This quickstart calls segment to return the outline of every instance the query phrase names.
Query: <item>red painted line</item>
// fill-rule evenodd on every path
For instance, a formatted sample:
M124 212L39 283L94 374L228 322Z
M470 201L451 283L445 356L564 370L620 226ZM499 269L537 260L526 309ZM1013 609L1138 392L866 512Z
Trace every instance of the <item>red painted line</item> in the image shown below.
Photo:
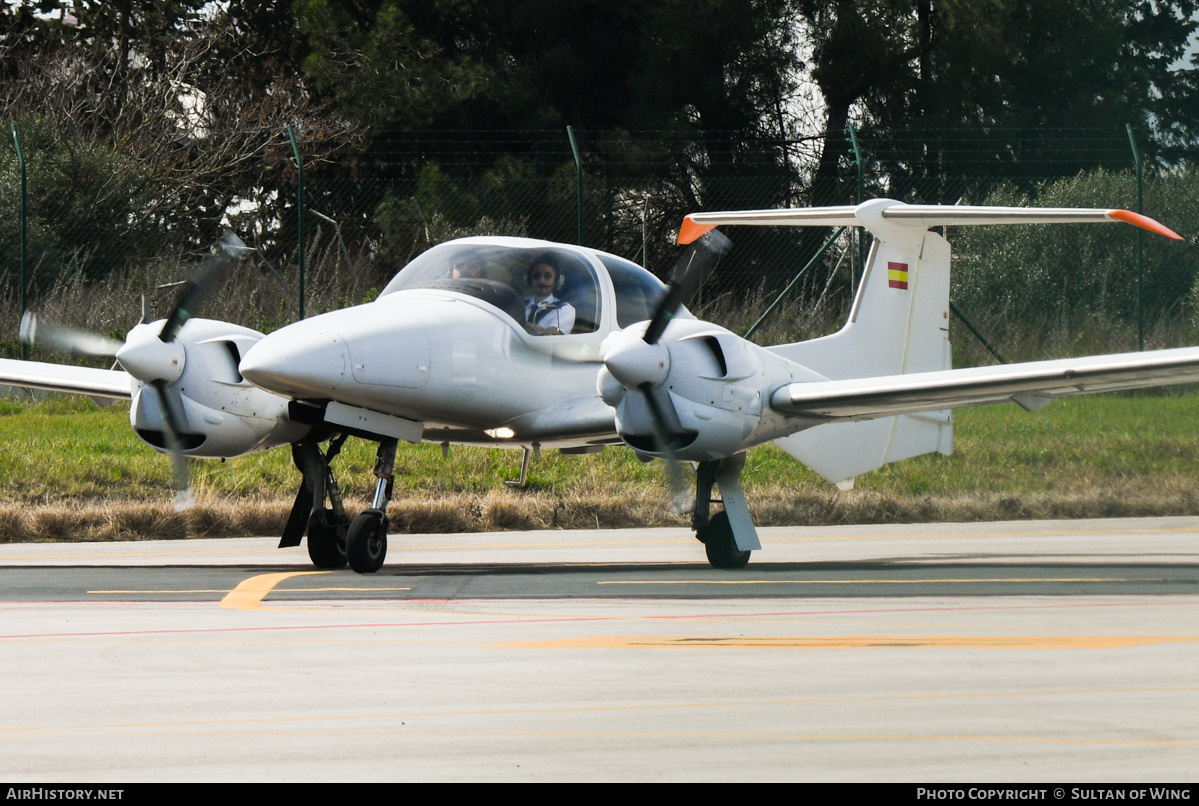
M0 640L13 640L47 638L92 638L103 637L296 631L305 630L403 628L555 623L593 623L639 621L668 621L757 618L771 617L933 612L969 612L1070 609L1199 605L1199 599L1178 601L1159 601L1071 604L1003 605L953 607L863 608L831 610L796 610L735 613L696 613L681 615L627 617L619 616L478 619L465 621L380 622L222 628L192 628L85 632L39 633L0 635ZM402 601L415 602L468 604L472 601L494 602L498 600L424 599ZM603 598L594 600L600 602L633 601L662 601L655 600ZM363 603L376 600L357 600Z

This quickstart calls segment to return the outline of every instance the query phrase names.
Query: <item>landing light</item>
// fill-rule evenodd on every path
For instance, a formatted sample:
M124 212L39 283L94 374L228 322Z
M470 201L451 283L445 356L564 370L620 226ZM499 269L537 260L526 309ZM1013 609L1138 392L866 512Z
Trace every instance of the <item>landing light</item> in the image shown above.
M515 432L513 429L506 427L502 427L498 428L485 430L484 433L490 437L497 439L510 439L515 436Z

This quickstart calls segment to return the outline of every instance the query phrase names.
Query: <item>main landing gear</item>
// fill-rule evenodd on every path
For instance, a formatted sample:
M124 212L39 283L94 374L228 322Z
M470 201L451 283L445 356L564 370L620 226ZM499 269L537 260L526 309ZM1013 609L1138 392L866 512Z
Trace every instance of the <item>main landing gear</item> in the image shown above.
M746 503L739 484L739 476L745 464L745 453L720 460L700 462L697 468L696 498L692 524L697 539L704 544L709 564L718 569L740 569L748 564L752 550L761 547ZM721 503L724 509L711 517L711 503ZM714 485L720 488L721 500L711 498Z
M350 522L343 505L340 489L331 468L331 462L339 453L347 435L339 434L330 438L328 449L322 453L318 440L310 435L292 446L293 460L304 476L279 546L298 546L305 532L308 536L308 553L315 567L326 569L337 569L347 565L346 536Z

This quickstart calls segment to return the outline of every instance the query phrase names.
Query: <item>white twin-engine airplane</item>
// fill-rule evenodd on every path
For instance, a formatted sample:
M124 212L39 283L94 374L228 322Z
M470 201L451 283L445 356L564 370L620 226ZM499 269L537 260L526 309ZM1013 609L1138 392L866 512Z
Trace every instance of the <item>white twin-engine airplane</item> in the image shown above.
M1011 401L1032 412L1059 396L1199 381L1199 347L951 370L948 303L950 244L930 227L994 224L1126 222L1175 239L1180 237L1151 219L1123 210L916 206L879 198L856 206L691 214L678 238L692 247L669 289L643 268L620 257L581 247L517 238L477 237L444 243L423 253L397 274L375 301L299 321L268 335L186 313L243 246L230 235L166 320L136 326L120 344L26 319L23 336L32 343L114 356L122 370L100 370L13 360L0 361L0 383L132 401L130 420L139 437L157 450L175 455L180 491L186 493L186 457L231 457L289 444L303 479L280 546L295 546L307 532L309 555L317 567L374 572L384 563L394 459L399 441L522 447L526 456L543 448L586 454L624 443L642 456L697 463L693 526L713 567L742 568L760 542L738 480L749 448L771 441L828 480L847 487L855 476L906 457L952 450L952 408ZM763 348L682 308L709 259L728 245L717 225L866 227L875 238L847 325L833 336ZM378 442L375 494L371 506L350 520L330 464L349 435Z

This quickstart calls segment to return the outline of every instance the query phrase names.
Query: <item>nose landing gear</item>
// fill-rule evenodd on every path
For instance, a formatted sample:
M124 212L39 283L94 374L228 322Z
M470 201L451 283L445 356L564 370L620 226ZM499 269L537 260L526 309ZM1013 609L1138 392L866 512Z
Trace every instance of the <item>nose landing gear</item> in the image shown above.
M388 521L383 512L373 508L361 512L353 521L347 534L346 543L346 555L351 568L357 573L373 573L379 570L384 563L387 547L387 533Z
M346 554L350 567L357 573L374 573L382 567L386 556L388 519L385 510L392 494L394 461L398 443L395 438L381 441L378 449L374 474L378 478L372 507L363 511L354 519L346 535Z

